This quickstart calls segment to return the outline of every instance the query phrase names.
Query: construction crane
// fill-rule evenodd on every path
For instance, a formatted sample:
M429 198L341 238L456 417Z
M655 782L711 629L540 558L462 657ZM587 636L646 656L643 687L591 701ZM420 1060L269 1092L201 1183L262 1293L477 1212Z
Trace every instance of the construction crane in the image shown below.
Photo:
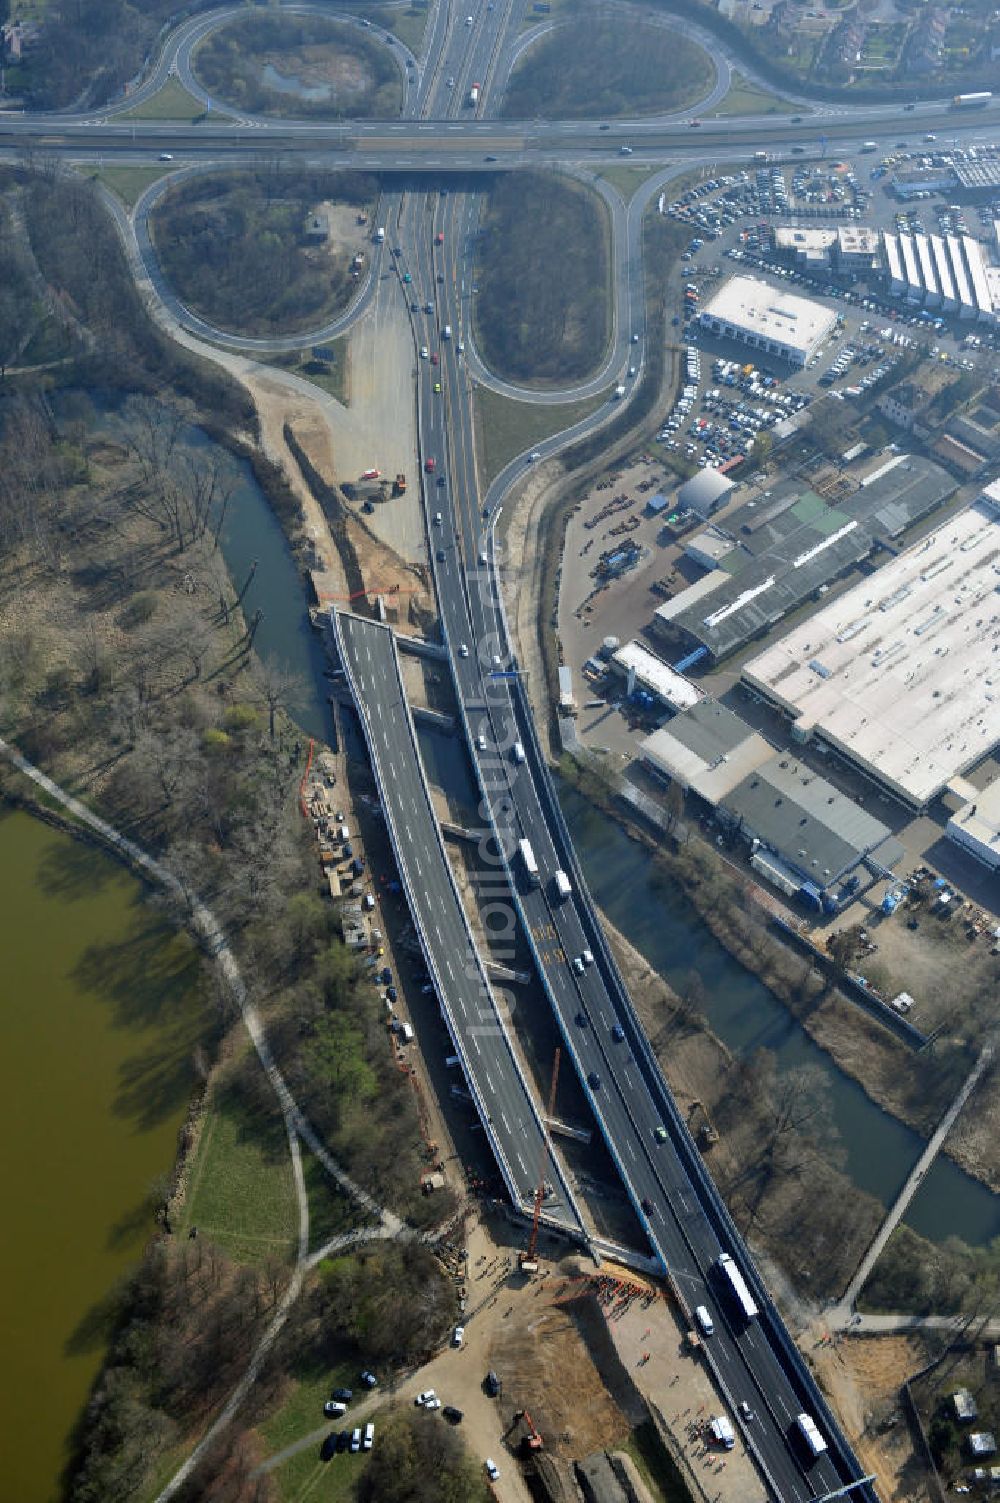
M542 1140L540 1154L539 1174L534 1203L532 1226L526 1253L522 1254L519 1260L519 1266L522 1272L532 1274L538 1271L536 1255L541 1210L545 1192L545 1172L547 1156L551 1146L546 1122L553 1120L561 1054L561 1049L557 1046L554 1056L548 1103L548 1111L542 1126Z

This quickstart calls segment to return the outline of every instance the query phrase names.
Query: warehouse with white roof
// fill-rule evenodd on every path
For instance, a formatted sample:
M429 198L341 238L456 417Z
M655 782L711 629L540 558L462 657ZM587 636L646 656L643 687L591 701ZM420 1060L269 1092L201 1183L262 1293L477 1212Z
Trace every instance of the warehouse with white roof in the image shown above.
M831 309L802 297L791 295L764 282L747 276L735 276L728 281L702 310L699 319L700 325L710 332L736 339L764 353L779 357L800 368L836 326L836 313Z
M953 780L1000 744L1000 516L984 499L948 521L746 664L742 676L745 688L790 716L796 740L824 743L909 807L923 808Z

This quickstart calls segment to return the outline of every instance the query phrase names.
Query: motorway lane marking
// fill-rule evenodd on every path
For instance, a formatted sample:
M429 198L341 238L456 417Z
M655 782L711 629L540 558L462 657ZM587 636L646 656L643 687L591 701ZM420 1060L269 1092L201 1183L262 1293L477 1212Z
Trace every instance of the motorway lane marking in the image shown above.
M633 1160L635 1160L636 1156L634 1148L630 1140L626 1138L626 1146Z
M505 1113L501 1112L501 1119L508 1134L511 1132L510 1125Z

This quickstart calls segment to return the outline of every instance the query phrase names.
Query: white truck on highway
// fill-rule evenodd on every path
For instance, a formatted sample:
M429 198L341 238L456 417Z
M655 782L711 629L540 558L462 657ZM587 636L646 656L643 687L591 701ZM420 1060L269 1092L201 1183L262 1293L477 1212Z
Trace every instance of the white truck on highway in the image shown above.
M554 874L553 880L556 894L559 900L565 900L572 894L572 886L568 877L564 871L557 869Z
M795 1427L799 1438L813 1460L817 1458L828 1449L827 1444L812 1416L804 1412L797 1415L795 1421Z
M530 885L537 886L539 882L539 868L530 842L526 839L520 839L519 844L519 851L525 874Z

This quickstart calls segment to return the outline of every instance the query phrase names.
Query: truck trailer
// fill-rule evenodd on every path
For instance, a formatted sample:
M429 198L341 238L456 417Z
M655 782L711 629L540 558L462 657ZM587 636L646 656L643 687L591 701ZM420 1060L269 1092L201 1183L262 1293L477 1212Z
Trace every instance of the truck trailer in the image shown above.
M537 886L539 882L539 871L536 859L530 842L526 839L520 839L519 844L519 852L525 874L530 885Z

